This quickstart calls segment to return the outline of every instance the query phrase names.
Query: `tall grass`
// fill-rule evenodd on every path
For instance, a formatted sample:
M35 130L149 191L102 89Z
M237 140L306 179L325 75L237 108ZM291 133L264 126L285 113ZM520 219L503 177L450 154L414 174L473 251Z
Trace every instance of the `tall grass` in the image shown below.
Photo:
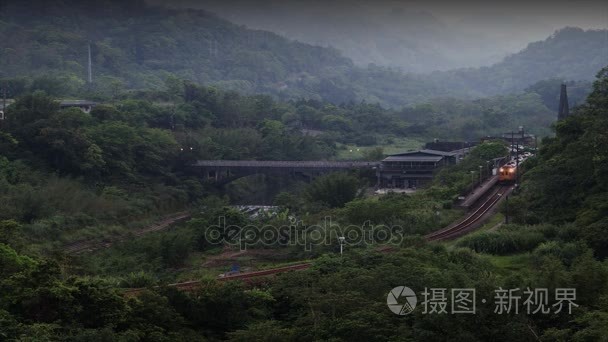
M531 251L544 242L556 236L555 227L550 225L527 226L509 225L497 230L478 233L466 237L460 240L456 245L460 247L467 247L477 252L504 255L527 251Z

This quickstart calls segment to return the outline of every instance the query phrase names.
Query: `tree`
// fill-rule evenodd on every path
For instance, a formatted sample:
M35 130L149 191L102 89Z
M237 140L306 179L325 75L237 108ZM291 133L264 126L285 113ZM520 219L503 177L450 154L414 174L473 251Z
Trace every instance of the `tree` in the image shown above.
M275 321L263 321L265 322L254 323L250 325L244 330L239 330L229 333L229 340L236 342L258 341L273 342L279 342L294 339L294 329L281 327L279 323Z
M361 183L356 177L345 173L331 173L331 174L319 177L312 182L305 190L305 195L308 201L313 202L319 202L330 207L330 208L341 207L356 198Z
M22 228L18 222L14 220L4 220L0 222L0 243L8 245L13 245L17 236L19 235Z
M374 147L376 148L365 149L362 154L363 154L363 160L372 161L379 161L383 159L384 159L384 151L382 147Z
M507 155L507 149L504 142L498 141L493 141L489 142L485 142L477 146L471 151L471 155L482 160L486 161L501 157Z

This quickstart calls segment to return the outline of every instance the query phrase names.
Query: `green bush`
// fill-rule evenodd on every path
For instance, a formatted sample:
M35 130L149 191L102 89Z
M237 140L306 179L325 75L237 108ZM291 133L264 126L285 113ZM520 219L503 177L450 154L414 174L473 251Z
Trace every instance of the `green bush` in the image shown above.
M487 253L501 255L533 250L537 246L543 242L545 238L541 232L535 231L520 231L498 230L500 231L484 232L468 236L459 241L457 245L461 247L467 247L481 253Z

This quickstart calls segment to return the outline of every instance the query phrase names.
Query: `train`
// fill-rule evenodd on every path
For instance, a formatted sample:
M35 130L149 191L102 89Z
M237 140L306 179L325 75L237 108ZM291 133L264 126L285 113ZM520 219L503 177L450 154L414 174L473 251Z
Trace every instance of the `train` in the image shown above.
M499 177L498 178L498 182L502 184L506 184L515 183L517 178L517 166L509 163L510 164L506 164L499 168L498 173Z

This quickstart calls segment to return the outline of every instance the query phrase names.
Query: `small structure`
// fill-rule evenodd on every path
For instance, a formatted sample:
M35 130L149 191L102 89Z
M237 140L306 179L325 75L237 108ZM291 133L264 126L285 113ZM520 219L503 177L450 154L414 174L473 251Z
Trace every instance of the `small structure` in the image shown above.
M9 99L3 98L1 103L0 106L0 120L4 120L5 119L5 115L9 106L14 103L14 99Z
M569 106L567 92L567 88L566 84L561 84L560 97L558 112L558 120L562 120L569 116L570 115L569 110Z
M437 170L444 166L457 163L458 153L424 149L424 150L413 151L391 155L384 159L376 171L378 187L383 188L416 188L424 185L432 179Z
M60 102L60 107L61 109L70 108L78 108L81 110L85 113L89 113L96 104L95 102L84 100L64 100Z
M302 128L300 131L304 136L308 136L315 137L324 134L324 131L319 130L309 129Z

